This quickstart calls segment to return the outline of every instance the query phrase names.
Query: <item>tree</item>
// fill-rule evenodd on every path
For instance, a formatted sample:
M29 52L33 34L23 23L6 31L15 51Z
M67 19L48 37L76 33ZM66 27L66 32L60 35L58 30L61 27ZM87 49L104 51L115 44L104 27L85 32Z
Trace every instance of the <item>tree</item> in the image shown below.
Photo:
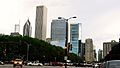
M22 58L23 60L27 60L27 52L28 53L29 53L28 56L29 55L28 59L31 61L39 60L41 62L52 62L56 60L57 61L63 62L64 61L64 57L65 53L63 48L58 46L52 45L49 43L45 42L45 41L34 38L33 38L26 36L12 36L4 35L0 35L0 59L1 57L3 61L7 61L5 60L9 61L15 58ZM73 62L77 62L78 60L82 61L81 60L77 55L73 54L70 53L69 56L69 60L70 58ZM3 53L6 49L6 55L3 54L5 53ZM29 52L28 50L28 45L29 47Z

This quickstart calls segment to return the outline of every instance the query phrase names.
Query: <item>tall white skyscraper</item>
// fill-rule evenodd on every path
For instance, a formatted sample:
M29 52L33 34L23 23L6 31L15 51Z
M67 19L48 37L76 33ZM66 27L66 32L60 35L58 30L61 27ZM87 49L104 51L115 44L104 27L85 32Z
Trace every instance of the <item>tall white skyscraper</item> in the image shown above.
M38 39L46 41L46 37L47 29L47 8L44 6L37 6L36 11L36 17L35 30L35 38L39 38Z

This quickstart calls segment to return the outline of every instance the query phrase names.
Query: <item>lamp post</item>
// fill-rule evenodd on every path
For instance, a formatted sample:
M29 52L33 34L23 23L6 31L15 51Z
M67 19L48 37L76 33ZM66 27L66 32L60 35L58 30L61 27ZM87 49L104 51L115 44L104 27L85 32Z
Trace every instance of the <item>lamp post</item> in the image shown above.
M76 18L76 16L72 17L71 17L67 19L65 19L66 21L66 31L65 44L65 58L64 56L65 62L65 68L67 68L67 51L68 39L68 21L73 18Z
M29 47L32 45L27 43L27 42L23 42L27 45L27 53L26 57L27 55L26 59L27 63L29 59Z
M27 44L27 62L28 62L29 50L29 46L31 45Z

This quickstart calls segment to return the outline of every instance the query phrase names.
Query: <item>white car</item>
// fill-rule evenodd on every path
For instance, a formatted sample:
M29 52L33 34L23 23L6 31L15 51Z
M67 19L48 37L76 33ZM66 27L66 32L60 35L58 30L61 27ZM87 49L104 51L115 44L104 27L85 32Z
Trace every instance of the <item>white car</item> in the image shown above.
M43 66L43 64L38 62L28 62L27 65L32 66Z
M4 65L4 62L0 61L0 65Z

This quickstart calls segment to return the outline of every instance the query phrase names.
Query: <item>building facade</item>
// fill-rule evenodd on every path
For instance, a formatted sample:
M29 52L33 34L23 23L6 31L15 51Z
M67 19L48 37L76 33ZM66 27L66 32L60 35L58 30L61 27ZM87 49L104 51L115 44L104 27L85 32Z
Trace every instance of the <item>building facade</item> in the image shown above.
M72 51L70 52L77 54L78 55L82 55L78 53L81 53L81 42L80 38L81 34L80 36L80 31L78 30L82 30L80 28L81 24L79 23L75 24L70 24L70 42L72 45Z
M25 24L23 28L23 36L27 36L31 37L32 29L31 24L29 20L30 19L28 19Z
M63 47L64 49L65 44L66 30L66 20L62 18L57 18L59 19L52 20L51 25L51 44Z
M97 61L97 54L95 48L93 51L93 61Z
M84 61L85 59L85 43L80 43L82 44L81 47L81 57Z
M112 47L118 44L120 42L116 42L115 40L110 41L112 42L104 42L103 45L103 57L104 59L106 55L109 54L110 50L111 52Z
M89 38L85 40L85 61L88 63L90 63L94 61L94 57L93 44L93 40Z
M98 61L102 60L103 58L103 50L99 49L98 52Z
M9 35L14 36L23 36L17 32L11 32L11 34Z
M38 39L46 41L46 37L47 29L47 8L44 6L37 6L36 11L36 17L35 30L35 38L39 38Z

